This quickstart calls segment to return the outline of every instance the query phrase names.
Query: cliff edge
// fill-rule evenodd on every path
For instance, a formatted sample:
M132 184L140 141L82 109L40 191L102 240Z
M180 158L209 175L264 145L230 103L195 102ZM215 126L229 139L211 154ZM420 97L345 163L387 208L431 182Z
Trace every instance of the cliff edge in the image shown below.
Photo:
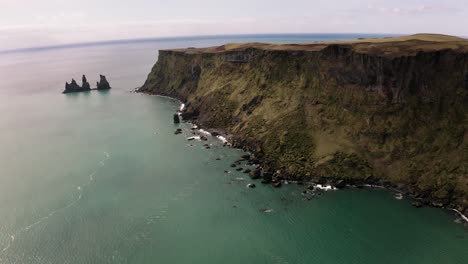
M264 172L274 173L274 177L346 184L380 184L400 189L423 202L434 206L455 208L467 214L468 208L468 40L441 35L420 34L405 37L322 43L291 44L240 43L200 49L161 50L158 60L139 92L171 96L186 103L185 118L194 120L204 127L222 129L233 135L233 143L250 151L262 161Z

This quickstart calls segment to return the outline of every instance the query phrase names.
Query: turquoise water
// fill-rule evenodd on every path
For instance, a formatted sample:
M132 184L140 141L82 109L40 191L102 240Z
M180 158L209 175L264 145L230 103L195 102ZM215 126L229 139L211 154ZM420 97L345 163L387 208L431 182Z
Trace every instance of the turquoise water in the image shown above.
M247 176L237 172L223 173L242 153L237 150L226 148L216 138L210 138L211 149L205 149L202 142L184 140L192 134L188 124L172 125L172 115L180 105L169 99L128 92L143 83L161 48L217 45L225 42L244 41L246 37L234 38L214 38L182 39L101 45L4 54L0 57L0 263L307 263L468 263L468 231L462 224L456 223L453 215L445 211L431 208L414 209L407 200L396 200L391 193L380 190L343 190L331 192L310 201L303 200L302 186L286 185L279 189L257 185L257 189L246 189L246 184L251 182ZM110 91L62 95L63 83L73 77L79 80L84 72L93 84L101 73L107 75L114 89ZM322 37L310 35L301 38L288 36L248 37L250 41L313 41ZM174 136L174 129L184 128L184 135ZM264 213L261 209L271 209L271 213ZM331 36L337 39L351 36Z

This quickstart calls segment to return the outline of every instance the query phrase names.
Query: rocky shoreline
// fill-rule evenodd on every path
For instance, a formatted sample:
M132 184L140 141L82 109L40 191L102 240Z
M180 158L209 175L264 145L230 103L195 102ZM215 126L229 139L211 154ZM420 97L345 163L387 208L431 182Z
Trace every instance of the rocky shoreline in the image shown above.
M218 138L221 137L227 140L222 140L223 146L241 150L250 154L244 154L237 160L231 164L231 168L235 168L244 162L249 166L254 166L253 170L240 170L244 173L248 174L251 180L258 180L264 185L270 185L274 188L280 188L282 184L295 184L306 187L302 193L307 201L325 191L349 188L361 189L366 188L387 190L394 194L398 200L408 197L413 207L418 208L426 206L443 209L453 213L455 217L459 218L468 225L468 212L462 212L454 208L447 207L429 199L425 199L419 194L407 186L393 184L387 181L374 179L361 180L352 182L339 179L320 177L307 177L287 174L269 164L266 159L263 153L255 153L255 148L242 144L243 140L221 129L205 127L193 117L192 113L188 113L184 103L181 99L167 95L149 94L178 101L182 105L176 115L181 117L181 122L187 122L192 124L192 130L198 130L199 141L207 141L206 135ZM249 183L246 187L253 188L257 186L253 183ZM174 132L177 135L182 133L182 129L178 129ZM137 87L134 92L148 94L147 92L139 91ZM193 132L194 135L198 133Z
M185 120L193 120L198 126L232 134L229 140L233 146L251 152L262 167L261 179L279 186L282 181L311 182L336 186L383 186L413 198L415 207L426 205L443 208L453 208L468 216L468 124L465 119L468 112L468 41L457 38L444 38L444 42L432 42L418 36L409 36L404 39L363 40L347 42L279 45L258 43L232 44L209 48L193 49L161 50L157 61L139 92L173 97L184 103L181 116Z

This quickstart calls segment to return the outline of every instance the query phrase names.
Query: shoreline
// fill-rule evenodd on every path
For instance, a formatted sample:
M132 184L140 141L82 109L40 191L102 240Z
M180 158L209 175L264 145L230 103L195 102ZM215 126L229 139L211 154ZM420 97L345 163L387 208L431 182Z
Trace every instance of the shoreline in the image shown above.
M359 184L345 184L343 187L339 188L333 183L326 183L320 182L321 179L312 178L304 181L295 179L294 178L288 179L292 175L287 175L285 178L280 180L281 183L294 183L298 185L307 185L306 192L311 187L321 189L324 191L331 190L338 190L346 188L358 188L384 189L387 191L404 196L409 197L408 201L416 208L425 206L442 209L454 212L454 215L459 217L466 224L468 224L468 216L465 215L460 211L456 209L442 206L434 206L431 201L418 198L407 190L398 189L389 182L381 184L373 184L370 182L363 182ZM221 129L202 128L202 125L194 120L187 119L182 121L190 123L196 127L200 134L209 133L209 135L216 138L224 143L224 146L245 151L255 156L255 153L246 149L246 147L239 144L234 144L228 140L234 136ZM181 100L177 98L165 95L154 94L140 91L136 88L134 92L153 96L157 96L162 98L166 98L177 101L180 103L179 109L186 110L186 104ZM262 171L265 165L261 160L257 168ZM222 140L219 137L226 139L227 144ZM176 111L177 114L182 115L181 111ZM340 181L340 179L328 179L331 180L335 180Z

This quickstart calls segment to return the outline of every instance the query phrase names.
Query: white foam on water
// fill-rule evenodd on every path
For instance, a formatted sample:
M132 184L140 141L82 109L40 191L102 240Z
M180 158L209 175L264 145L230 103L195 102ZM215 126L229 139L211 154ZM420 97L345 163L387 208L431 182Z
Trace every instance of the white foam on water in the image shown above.
M326 191L333 190L337 190L337 188L333 186L329 185L325 185L317 184L318 185L314 186L315 188Z
M224 137L220 135L219 135L216 137L224 143L229 143L227 139Z
M209 136L211 136L211 133L205 130L201 129L200 128L199 132Z
M399 193L398 193L393 197L398 200L402 200L403 198L403 194Z
M456 209L452 209L450 210L454 211L459 214L462 219L466 222L468 223L468 217L463 214L463 213Z
M185 108L185 104L183 103L182 103L179 110L180 111L182 112Z
M187 138L187 140L199 140L202 138L199 136L195 136Z

